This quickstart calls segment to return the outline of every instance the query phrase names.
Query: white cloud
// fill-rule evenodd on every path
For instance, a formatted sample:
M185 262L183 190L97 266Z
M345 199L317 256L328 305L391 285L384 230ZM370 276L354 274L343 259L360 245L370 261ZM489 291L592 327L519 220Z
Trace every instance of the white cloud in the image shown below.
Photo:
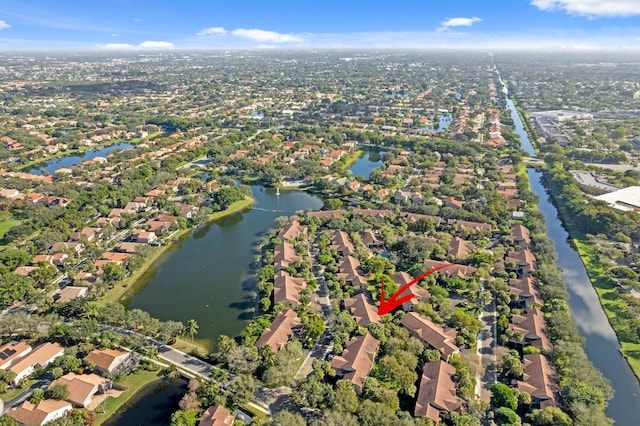
M144 41L137 46L144 49L172 49L176 47L173 43L164 41Z
M7 29L11 27L6 21L2 20L0 20L0 30L5 29Z
M478 17L464 18L466 17L458 17L456 18L452 18L448 19L441 24L440 31L448 29L451 27L466 26L470 26L477 22L481 22L483 20Z
M221 27L209 27L211 28L206 28L202 30L197 33L198 36L223 36L227 34L228 32L225 28Z
M604 16L616 16L623 17L636 15L640 15L640 2L637 0L541 0L531 0L530 4L540 9L545 11L564 10L573 15L577 15L593 17Z
M292 34L284 34L271 31L256 29L245 29L239 28L232 31L231 34L235 36L249 39L265 43L266 42L281 43L298 42L302 42L303 39Z
M109 43L101 45L100 48L104 49L113 50L123 50L146 49L172 49L176 46L172 43L164 41L146 41L136 45L125 43Z
M126 43L108 43L101 46L103 49L114 50L129 50L136 49L136 46Z

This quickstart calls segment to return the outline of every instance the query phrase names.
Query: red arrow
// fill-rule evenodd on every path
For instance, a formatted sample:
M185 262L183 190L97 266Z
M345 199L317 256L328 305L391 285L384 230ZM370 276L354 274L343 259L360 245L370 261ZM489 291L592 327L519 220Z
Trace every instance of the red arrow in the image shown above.
M381 294L380 305L378 311L378 315L383 315L390 312L397 307L401 305L414 297L414 295L410 294L399 298L399 296L407 290L411 286L417 283L425 277L439 270L454 265L452 264L445 264L434 268L422 274L403 286L392 295L389 300L385 300L384 285L384 281L381 279Z

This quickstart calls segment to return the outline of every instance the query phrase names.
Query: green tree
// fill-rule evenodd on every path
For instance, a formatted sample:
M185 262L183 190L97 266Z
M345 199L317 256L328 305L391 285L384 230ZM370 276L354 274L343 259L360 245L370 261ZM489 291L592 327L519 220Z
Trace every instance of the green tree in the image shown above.
M521 420L517 413L511 409L506 407L499 407L495 412L495 420L498 425L503 426L501 425L508 426L521 426Z
M197 423L197 411L188 411L178 410L172 414L170 426L195 426Z
M272 419L269 423L270 426L305 426L306 423L303 417L298 414L294 414L287 411L281 411L274 415Z
M103 277L104 281L108 284L112 284L125 278L126 274L126 269L122 266L112 262L108 262L102 267L103 271Z
M37 404L44 399L45 399L45 393L44 389L36 388L33 392L29 400L32 404Z
M544 409L536 409L532 411L532 413L527 416L527 420L531 423L532 426L571 426L573 422L568 414L564 413L560 408L554 407L547 407Z
M185 330L190 336L193 343L194 335L198 333L199 326L196 320L194 319L190 319L187 323Z
M50 387L45 393L46 400L47 399L66 400L69 396L69 391L66 385L62 384L58 384Z
M506 407L512 410L517 410L517 399L515 393L513 389L506 385L501 383L497 383L492 386L491 389L492 394L491 399L491 403L494 408Z
M337 412L344 413L354 413L357 411L359 403L358 397L352 383L347 380L339 380L336 384L334 403L333 407Z

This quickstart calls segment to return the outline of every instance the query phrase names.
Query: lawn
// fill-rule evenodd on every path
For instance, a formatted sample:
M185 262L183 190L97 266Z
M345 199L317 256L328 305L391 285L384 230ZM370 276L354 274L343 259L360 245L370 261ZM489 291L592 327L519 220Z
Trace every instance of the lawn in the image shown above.
M5 393L1 394L0 397L1 400L6 402L11 400L19 395L29 387L34 384L37 380L33 379L28 379L23 382L23 383L21 387L16 389L10 389Z
M160 373L161 370L152 372L144 370L140 370L128 375L120 385L127 389L117 398L109 397L99 406L105 410L96 410L96 420L94 424L95 426L99 426L111 416L121 407L144 386L152 382L161 378Z
M4 220L0 221L0 239L3 238L6 232L13 227L22 223L22 221L21 220L11 219L6 219L8 220Z

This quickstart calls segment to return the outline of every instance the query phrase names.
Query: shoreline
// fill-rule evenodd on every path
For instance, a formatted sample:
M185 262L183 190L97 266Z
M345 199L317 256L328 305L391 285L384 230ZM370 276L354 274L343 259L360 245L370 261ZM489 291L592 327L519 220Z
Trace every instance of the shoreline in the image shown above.
M103 306L107 303L122 303L129 292L135 289L135 285L142 276L154 266L160 258L172 248L176 246L175 238L179 240L193 230L191 227L186 229L180 230L173 234L169 243L163 246L155 247L155 251L149 256L145 260L141 266L132 273L129 277L117 284L103 296L94 302L98 307ZM255 200L250 197L245 197L245 199L231 204L226 210L218 212L212 213L209 217L205 225L212 223L222 218L246 209L254 204ZM201 349L208 350L202 346Z

